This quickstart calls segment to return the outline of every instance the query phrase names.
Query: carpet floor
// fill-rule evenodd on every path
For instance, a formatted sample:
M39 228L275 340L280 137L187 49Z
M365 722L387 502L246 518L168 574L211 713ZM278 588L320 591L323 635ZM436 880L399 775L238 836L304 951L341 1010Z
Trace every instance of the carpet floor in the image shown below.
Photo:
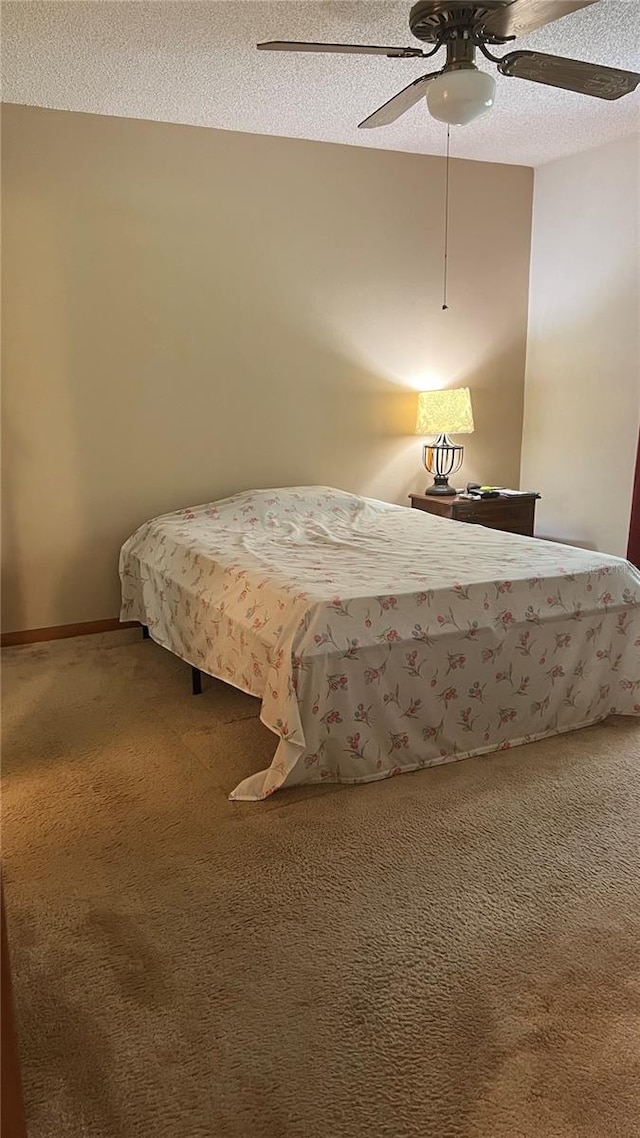
M131 631L9 650L4 654L3 845L6 896L30 1138L638 1138L640 1128L640 725L624 719L517 749L356 788L326 786L281 792L263 804L231 804L225 795L240 779L270 762L275 740L258 721L258 702L213 680L193 699L187 666Z

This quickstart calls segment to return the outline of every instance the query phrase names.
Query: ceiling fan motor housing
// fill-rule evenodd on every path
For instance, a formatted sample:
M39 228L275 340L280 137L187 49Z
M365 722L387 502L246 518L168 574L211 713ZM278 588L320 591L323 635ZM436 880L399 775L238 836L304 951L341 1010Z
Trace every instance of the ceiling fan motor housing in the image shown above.
M469 0L419 0L411 9L409 20L410 28L413 35L422 42L433 43L465 30L480 30L484 19L490 11L508 6L509 0L486 0L481 4L469 3Z

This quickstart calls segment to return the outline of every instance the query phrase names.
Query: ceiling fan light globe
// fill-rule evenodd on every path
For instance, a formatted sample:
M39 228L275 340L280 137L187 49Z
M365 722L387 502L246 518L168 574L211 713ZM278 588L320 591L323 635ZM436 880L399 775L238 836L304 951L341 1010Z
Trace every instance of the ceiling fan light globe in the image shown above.
M469 67L449 71L431 81L427 89L426 98L429 113L436 119L451 125L466 125L487 112L493 105L496 85L493 76L474 67Z

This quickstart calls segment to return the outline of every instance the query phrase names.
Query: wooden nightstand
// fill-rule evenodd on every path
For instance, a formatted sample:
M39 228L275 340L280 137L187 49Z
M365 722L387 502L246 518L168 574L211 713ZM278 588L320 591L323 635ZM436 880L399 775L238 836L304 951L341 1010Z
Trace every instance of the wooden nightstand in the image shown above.
M535 504L540 495L535 493L516 496L505 496L483 499L473 499L456 496L433 496L417 494L410 495L411 506L416 509L455 520L482 525L499 530L530 536L534 535Z

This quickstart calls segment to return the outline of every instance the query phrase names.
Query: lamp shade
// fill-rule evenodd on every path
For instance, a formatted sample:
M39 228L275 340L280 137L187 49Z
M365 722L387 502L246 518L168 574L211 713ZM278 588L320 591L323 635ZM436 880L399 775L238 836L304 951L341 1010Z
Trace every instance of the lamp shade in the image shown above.
M416 426L416 435L430 435L472 433L474 429L471 401L469 388L424 391L419 393Z

